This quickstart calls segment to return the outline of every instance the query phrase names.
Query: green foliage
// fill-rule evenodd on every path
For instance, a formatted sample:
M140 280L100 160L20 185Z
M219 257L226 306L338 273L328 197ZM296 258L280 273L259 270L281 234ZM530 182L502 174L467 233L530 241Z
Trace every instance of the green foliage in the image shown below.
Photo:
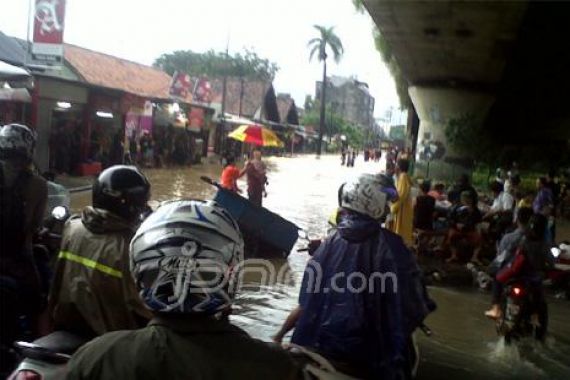
M344 48L340 39L334 32L334 27L327 27L316 25L313 27L319 32L319 36L312 39L307 43L310 50L310 60L312 60L316 54L320 62L321 61L326 61L328 56L327 49L332 51L334 60L338 63L344 54Z
M365 9L364 2L363 0L352 0L352 2L356 10L360 13L364 13Z
M338 135L345 135L347 138L348 145L361 147L364 143L364 132L362 128L351 124L341 116L331 111L331 108L327 106L325 114L325 131L322 131L331 138ZM309 126L318 127L320 118L320 104L317 100L311 109L307 111L301 121L301 124Z
M259 79L269 81L273 79L279 68L275 63L259 56L255 51L246 49L244 52L226 56L226 53L210 50L203 53L199 53L188 50L181 50L163 54L155 60L154 66L159 68L171 75L176 71L184 72L192 76L206 76L210 77L231 76Z
M380 54L382 59L386 64L395 82L398 96L400 101L400 105L402 109L408 109L412 104L411 98L409 97L408 90L408 82L404 77L400 67L394 57L391 49L385 38L382 35L380 31L377 27L373 27L373 35L376 48Z
M461 156L470 159L472 163L479 164L496 164L500 159L504 151L502 148L488 131L483 128L483 123L478 121L474 114L465 114L458 117L449 119L444 128L447 143L457 152L461 152Z
M311 95L306 95L304 104L304 108L306 112L309 112L314 109L315 103Z

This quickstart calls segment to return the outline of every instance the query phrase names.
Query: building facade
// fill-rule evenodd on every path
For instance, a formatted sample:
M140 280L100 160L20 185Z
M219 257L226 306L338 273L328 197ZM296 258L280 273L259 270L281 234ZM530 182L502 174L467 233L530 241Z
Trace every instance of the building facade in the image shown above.
M333 76L327 78L326 104L330 111L340 116L349 122L364 128L370 128L374 123L374 111L375 99L370 93L367 83L358 81L354 78L348 78ZM318 81L316 85L315 100L319 100L321 95L322 81Z

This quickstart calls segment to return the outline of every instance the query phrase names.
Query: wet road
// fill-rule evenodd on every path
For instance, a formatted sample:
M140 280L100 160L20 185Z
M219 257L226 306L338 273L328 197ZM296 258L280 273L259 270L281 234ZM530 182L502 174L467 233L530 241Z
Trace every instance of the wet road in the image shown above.
M454 289L430 288L430 293L438 305L438 310L430 316L426 322L435 333L430 339L418 334L422 359L419 371L419 379L459 378L464 379L570 379L570 305L569 301L549 300L550 316L550 336L545 347L530 342L508 348L497 338L493 324L484 318L483 311L488 307L490 295L472 291ZM336 206L337 190L344 179L362 172L378 172L383 164L362 162L362 156L357 159L355 168L340 167L338 157L324 157L320 160L308 156L293 159L287 158L275 158L267 160L270 171L269 176L268 197L263 201L266 207L306 229L311 236L320 237L325 233L327 219ZM258 276L250 274L246 277L246 286L239 295L232 320L256 337L267 341L274 334L291 309L295 307L300 282L308 254L292 252L287 260L276 260L272 262L278 270L285 270L285 275L260 285ZM151 182L154 202L180 197L209 198L215 193L213 188L199 180L199 176L206 175L217 179L221 169L216 165L202 165L189 169L149 170L145 171ZM89 193L74 195L73 204L75 209L89 203ZM246 185L242 182L240 187L245 190ZM305 245L300 240L298 246Z

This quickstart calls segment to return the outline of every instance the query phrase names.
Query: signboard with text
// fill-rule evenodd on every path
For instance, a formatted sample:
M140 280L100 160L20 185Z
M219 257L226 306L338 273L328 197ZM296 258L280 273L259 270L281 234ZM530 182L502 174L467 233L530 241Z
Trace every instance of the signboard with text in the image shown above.
M36 64L55 65L61 65L63 61L63 43L64 25L66 0L34 0L35 4L33 16L33 32L32 59Z

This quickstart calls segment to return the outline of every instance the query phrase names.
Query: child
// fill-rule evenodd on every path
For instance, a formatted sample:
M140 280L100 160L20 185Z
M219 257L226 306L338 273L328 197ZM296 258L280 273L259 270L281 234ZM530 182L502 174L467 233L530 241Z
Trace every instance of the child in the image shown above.
M241 193L241 191L237 185L237 180L240 175L240 171L235 165L235 158L232 156L228 156L226 160L226 164L222 173L221 178L221 186L226 189L233 192L237 193Z

